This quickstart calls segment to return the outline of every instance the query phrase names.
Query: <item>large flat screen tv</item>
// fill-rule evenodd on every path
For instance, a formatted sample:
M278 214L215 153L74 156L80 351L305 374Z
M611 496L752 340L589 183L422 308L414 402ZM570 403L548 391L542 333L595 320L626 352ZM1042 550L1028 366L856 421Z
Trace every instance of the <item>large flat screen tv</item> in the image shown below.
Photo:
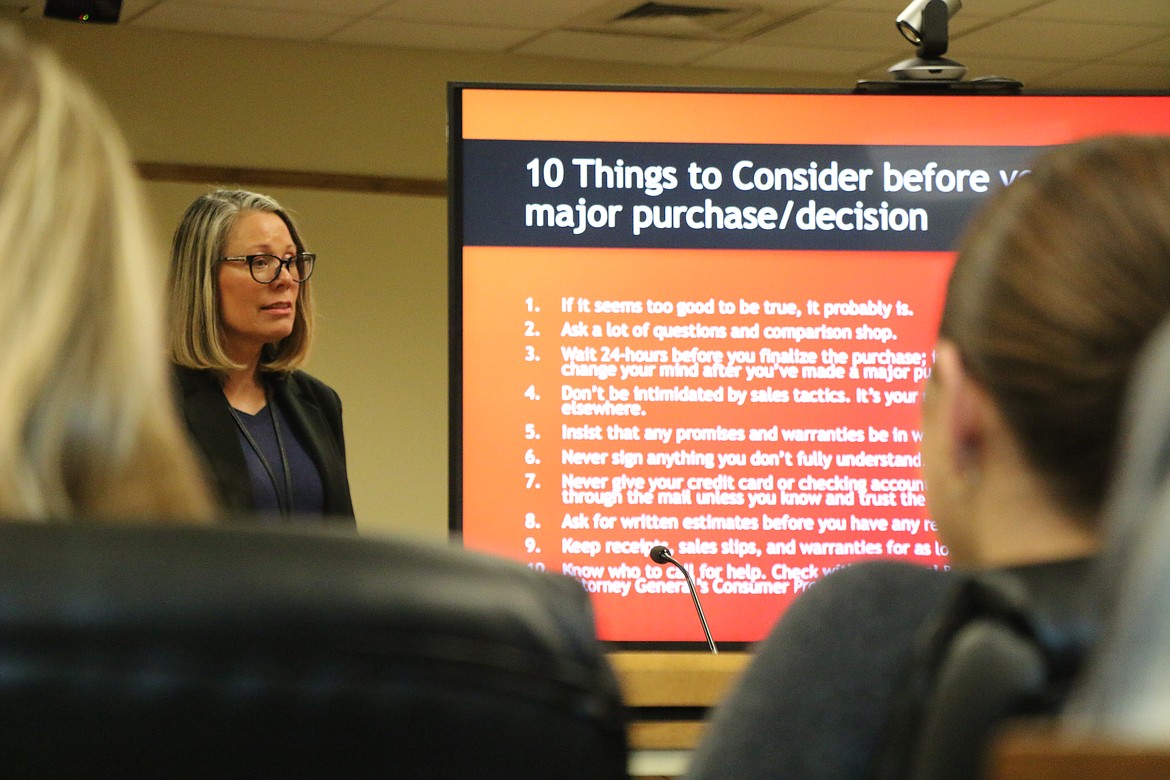
M801 93L456 84L450 87L451 526L464 545L576 577L593 596L600 636L623 646L701 647L705 641L682 570L650 560L651 549L665 545L691 575L716 643L731 647L760 640L792 600L830 570L860 560L892 558L938 568L949 564L928 512L919 456L919 407L953 252L967 217L983 198L1028 172L1029 163L1044 148L1100 133L1170 133L1170 97L1163 95L1010 95Z

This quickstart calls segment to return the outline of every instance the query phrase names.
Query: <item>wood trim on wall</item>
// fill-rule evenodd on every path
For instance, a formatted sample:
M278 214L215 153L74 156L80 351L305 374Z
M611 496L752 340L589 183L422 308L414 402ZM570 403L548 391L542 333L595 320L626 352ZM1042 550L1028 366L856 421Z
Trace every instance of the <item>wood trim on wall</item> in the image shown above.
M447 197L447 184L446 180L334 173L158 162L138 162L136 166L143 180L211 184L225 184L235 182L243 182L254 185L332 190L366 193L391 194L431 197Z

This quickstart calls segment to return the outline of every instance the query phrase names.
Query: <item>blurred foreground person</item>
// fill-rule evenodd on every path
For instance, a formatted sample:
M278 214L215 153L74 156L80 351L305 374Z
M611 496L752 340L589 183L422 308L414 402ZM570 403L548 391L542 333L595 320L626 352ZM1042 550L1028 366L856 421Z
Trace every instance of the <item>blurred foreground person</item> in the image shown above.
M1066 648L1084 647L1081 593L1100 538L1099 520L1115 451L1123 397L1137 354L1170 310L1170 139L1166 138L1116 137L1084 141L1052 150L1035 162L1031 173L991 197L968 227L948 286L933 369L925 391L922 457L929 509L958 571L940 572L892 562L860 563L831 574L799 597L762 643L736 690L718 707L691 766L690 778L905 778L920 734L917 718L934 682L929 661L936 660L962 619L971 583L996 584L1048 631L1045 637ZM950 777L976 777L980 766L955 760Z
M1170 383L1170 322L1159 331L1135 380L1127 412L1123 457L1108 502L1105 546L1098 559L1093 582L1100 637L1065 716L1070 735L1163 748L1170 747L1170 456L1170 405L1166 401Z
M208 518L212 512L208 493L175 412L165 356L154 247L150 246L137 178L118 128L89 90L48 51L25 42L12 27L0 26L0 256L4 260L0 289L0 516L10 520L168 520Z

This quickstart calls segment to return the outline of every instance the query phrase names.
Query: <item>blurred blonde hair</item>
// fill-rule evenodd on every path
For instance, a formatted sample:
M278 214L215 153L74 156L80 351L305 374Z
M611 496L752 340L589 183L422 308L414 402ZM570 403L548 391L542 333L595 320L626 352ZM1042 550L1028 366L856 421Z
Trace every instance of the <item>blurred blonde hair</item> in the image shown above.
M162 337L161 290L138 183L120 133L104 107L48 50L26 43L13 28L0 28L0 318L0 517L15 519L167 519L208 517L212 509L203 477L177 419Z

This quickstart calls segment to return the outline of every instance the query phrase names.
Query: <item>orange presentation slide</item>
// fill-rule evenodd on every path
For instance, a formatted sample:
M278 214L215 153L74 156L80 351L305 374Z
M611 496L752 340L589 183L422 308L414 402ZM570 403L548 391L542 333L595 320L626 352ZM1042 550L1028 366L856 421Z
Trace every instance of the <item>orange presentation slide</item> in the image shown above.
M652 548L665 545L689 573L717 644L760 640L795 597L836 568L861 560L896 559L934 568L949 562L930 515L921 466L920 411L947 280L965 221L980 202L1028 171L1028 163L1046 147L1098 132L1170 130L1170 103L1166 97L924 97L466 88L453 90L453 352L455 529L466 546L574 577L592 594L601 638L620 643L703 643L705 638L683 572L650 559Z
M464 384L478 389L464 398L464 517L497 518L494 523L464 523L464 543L575 576L612 606L599 614L601 634L681 641L702 639L681 572L649 561L651 547L666 544L692 572L714 635L730 641L756 639L792 598L831 568L865 557L908 557L930 566L946 562L928 519L919 464L918 404L929 367L941 289L951 256L708 250L469 248L464 257L464 284L486 293L465 307ZM704 279L698 299L694 279Z

